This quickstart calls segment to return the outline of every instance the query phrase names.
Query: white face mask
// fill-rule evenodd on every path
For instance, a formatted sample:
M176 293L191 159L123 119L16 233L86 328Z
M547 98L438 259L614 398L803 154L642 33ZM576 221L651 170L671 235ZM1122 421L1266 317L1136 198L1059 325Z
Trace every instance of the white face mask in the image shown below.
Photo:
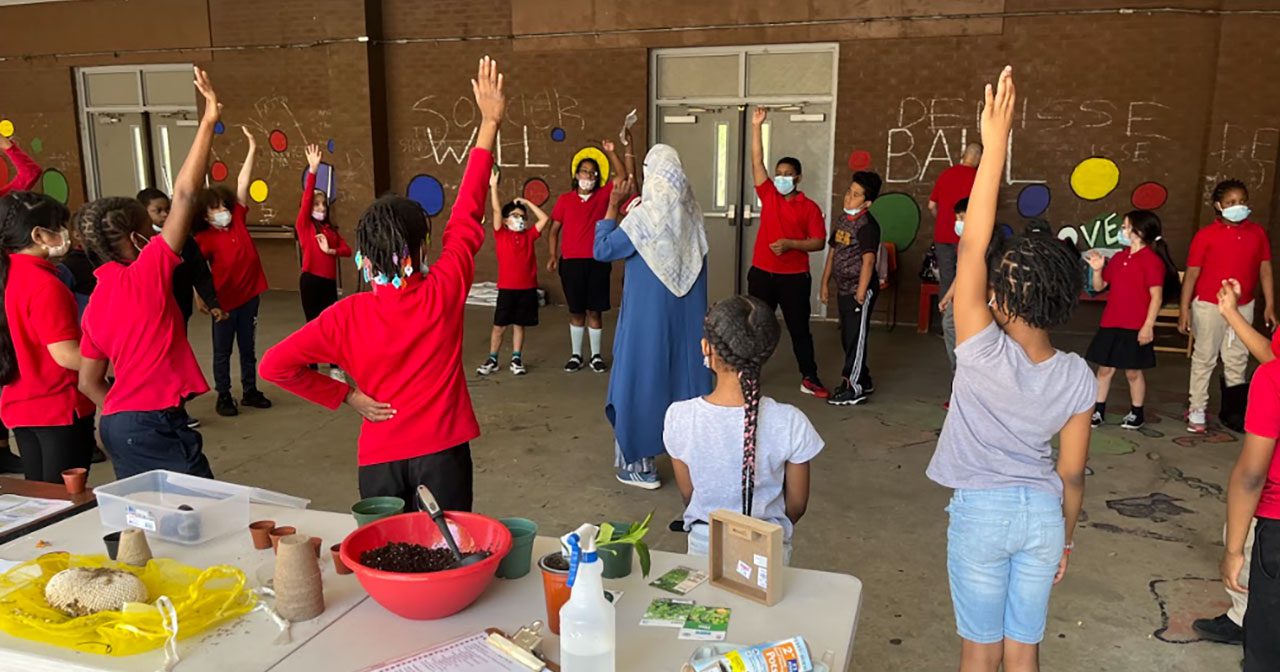
M225 229L231 224L232 218L232 213L228 210L220 210L214 214L212 224L217 227Z
M517 232L523 232L526 228L526 223L524 218L519 216L512 216L507 219L507 225L510 230Z
M317 210L312 210L311 216L314 221L318 222L322 222L325 220L327 212L324 210Z
M162 227L154 224L152 224L152 228L154 232L158 234L162 232Z
M51 257L62 257L66 255L70 248L70 242L69 231L63 230L60 235L60 243L56 246L46 246L46 249Z
M960 217L957 217L955 222L954 229L956 235L961 237L964 226L964 219Z
M136 232L131 233L130 239L137 252L141 253L148 241L145 237L135 231Z
M1228 207L1221 210L1222 217L1228 221L1235 223L1241 222L1248 218L1251 213L1251 209L1246 205L1241 204Z
M596 183L595 179L588 179L580 178L576 181L580 190L585 191L591 190L594 188Z

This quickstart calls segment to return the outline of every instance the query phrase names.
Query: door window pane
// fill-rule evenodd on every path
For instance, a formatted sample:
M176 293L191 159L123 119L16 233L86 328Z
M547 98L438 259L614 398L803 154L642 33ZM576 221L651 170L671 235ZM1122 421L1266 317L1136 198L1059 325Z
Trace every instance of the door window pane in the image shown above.
M701 97L733 97L739 95L739 54L702 56L659 56L657 67L657 91L659 99L671 99Z
M167 71L144 71L143 76L144 80L146 105L172 105L195 106L195 92L193 84L191 71L165 70Z
M755 53L747 55L747 96L808 95L829 95L832 91L833 81L834 53L829 51L814 52L776 53Z
M99 72L86 74L84 78L87 102L88 106L122 105L137 106L143 104L139 97L138 72Z

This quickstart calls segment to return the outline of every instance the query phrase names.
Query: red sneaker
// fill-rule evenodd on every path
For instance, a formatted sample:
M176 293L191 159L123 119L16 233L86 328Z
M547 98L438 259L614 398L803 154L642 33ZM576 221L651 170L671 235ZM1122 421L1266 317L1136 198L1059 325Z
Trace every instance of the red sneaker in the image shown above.
M830 391L815 377L810 376L803 379L801 386L801 391L806 394L811 395L819 399L828 399L831 395Z
M943 409L949 411L950 407L950 402L948 401L943 403Z

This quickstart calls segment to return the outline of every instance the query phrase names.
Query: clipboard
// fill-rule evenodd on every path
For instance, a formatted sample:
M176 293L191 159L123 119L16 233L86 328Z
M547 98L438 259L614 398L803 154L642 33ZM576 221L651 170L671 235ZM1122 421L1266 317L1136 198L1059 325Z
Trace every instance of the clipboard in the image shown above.
M532 651L541 641L541 621L536 621L530 626L521 628L513 638L498 628L490 628L435 645L408 655L365 668L360 672L560 672L560 665L547 661Z

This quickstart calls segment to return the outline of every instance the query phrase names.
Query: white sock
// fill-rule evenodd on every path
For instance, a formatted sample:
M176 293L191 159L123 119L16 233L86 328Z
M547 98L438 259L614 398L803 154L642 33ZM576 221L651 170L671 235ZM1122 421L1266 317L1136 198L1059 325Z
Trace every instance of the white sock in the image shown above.
M581 326L576 326L571 324L570 327L571 342L572 354L576 355L581 358L582 354L582 343L585 327Z
M602 356L601 347L603 329L592 328L588 330L592 353L596 356Z

